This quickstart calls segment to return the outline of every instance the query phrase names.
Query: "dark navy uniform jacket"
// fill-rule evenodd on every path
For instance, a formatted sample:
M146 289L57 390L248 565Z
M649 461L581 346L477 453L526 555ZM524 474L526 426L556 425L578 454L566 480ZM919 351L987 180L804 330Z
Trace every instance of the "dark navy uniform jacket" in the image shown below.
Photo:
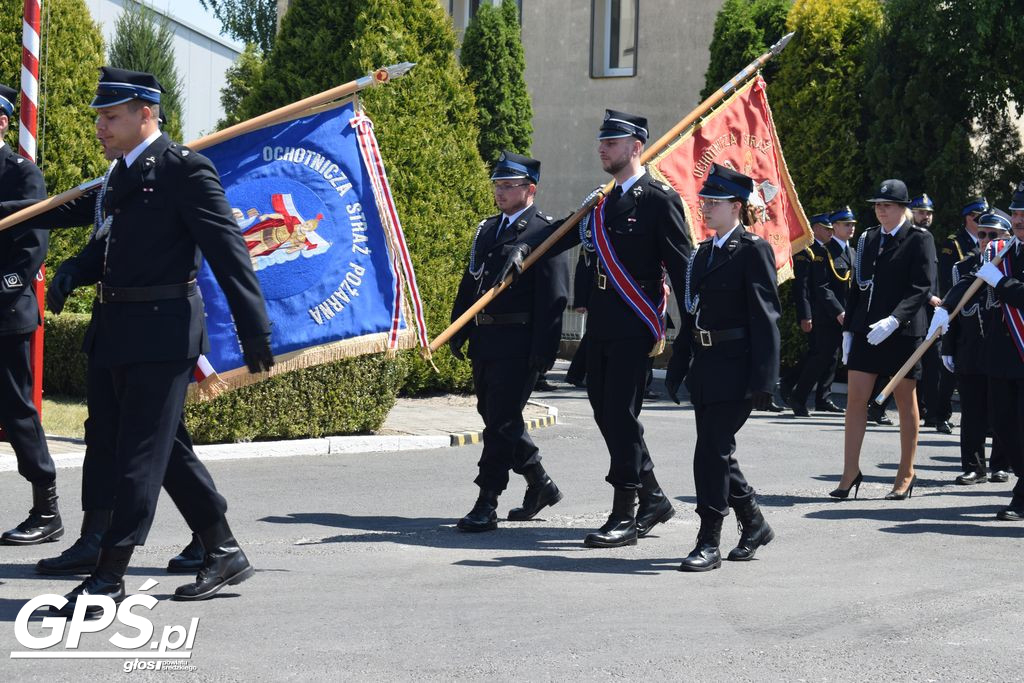
M48 247L48 230L33 228L22 224L0 232L0 334L6 335L25 334L33 331L41 322L34 284L36 276L45 259ZM0 201L19 200L23 199L36 201L46 197L46 190L42 173L35 164L14 152L7 144L0 148Z
M1002 304L1024 311L1024 248L1018 245L1009 254L1011 275L1003 278L994 289L983 284L980 291L984 294L983 307L989 305L991 295L991 305L983 310L984 326L983 354L986 375L1024 380L1024 362L1015 344L1004 316ZM955 284L945 298L943 305L949 311L953 310L975 278L971 274Z
M953 284L952 272L954 265L960 262L971 253L977 250L977 243L963 226L957 233L948 235L941 245L938 256L938 279L941 295L947 293Z
M852 281L853 251L850 247L845 248L833 239L823 245L815 245L822 254L821 258L813 262L813 275L811 279L814 284L813 313L815 325L830 322L838 326L838 315L844 312L850 285Z
M950 321L949 329L941 338L941 355L954 357L954 366L957 374L982 375L986 374L987 359L984 355L984 333L983 328L986 311L987 287L982 287L962 310L959 315ZM955 289L961 292L961 298L965 290L957 287L960 281L967 279L974 280L973 276L982 263L981 252L975 251L954 266L954 270L951 274L952 287L951 292ZM954 309L959 299L951 304Z
M524 314L529 320L524 323L477 325L471 322L459 332L456 338L469 339L468 355L475 360L495 360L514 357L537 357L548 367L556 359L561 334L561 323L568 296L568 255L548 253L524 273L505 291L486 306L482 313L497 316ZM479 281L466 269L461 280L452 312L453 321L469 308L479 296L497 284L496 279L510 252L518 243L525 242L534 246L544 241L556 227L551 218L539 212L535 205L531 205L495 239L495 232L501 221L502 213L482 221L476 243L475 266L482 270Z
M207 158L161 135L128 168L113 172L105 197L106 214L114 217L108 240L91 239L81 253L66 262L60 269L71 274L76 287L100 282L111 287L149 287L187 283L195 278L205 257L227 299L239 339L268 334L270 329L263 296L238 226L232 214L216 169ZM83 349L98 365L105 366L195 358L209 350L202 299L197 289L188 297L139 302L95 302ZM91 193L25 222L30 226L54 228L88 225L94 222L95 193ZM4 202L0 212L21 208L25 203Z
M671 285L677 293L682 291L691 244L688 227L679 196L672 187L655 179L647 171L613 204L606 202L604 214L606 232L622 266L640 285L650 301L657 307L663 274L667 273ZM654 345L653 334L634 310L622 299L609 280L601 290L595 277L588 298L587 335L592 340L615 340L648 337ZM579 232L574 228L558 243L557 250L564 250L581 243ZM600 259L596 253L591 255L591 260Z
M865 282L874 277L874 290L861 290L856 281L852 283L847 300L844 330L866 335L870 325L891 315L899 321L899 327L894 334L922 338L927 330L929 317L925 307L931 295L935 274L935 253L934 241L926 230L914 226L909 220L905 220L895 235L887 239L884 249L879 253L881 226L875 226L867 230L858 246L857 258L863 271L853 275Z
M815 248L821 248L817 241L813 241L811 245L793 256L793 264L794 280L791 290L791 296L796 310L797 320L813 320L813 308L812 304L814 292L814 283L812 273L816 259L822 258L822 254Z
M740 225L735 228L709 267L708 261L713 239L704 240L692 254L693 264L689 276L691 297L701 297L695 315L687 311L684 296L680 296L682 322L673 347L672 363L688 367L685 381L692 402L698 405L749 398L753 392L771 392L777 382L780 352L780 335L777 324L780 313L774 253L768 243ZM693 338L694 331L700 329L712 331L744 330L742 338L704 346Z

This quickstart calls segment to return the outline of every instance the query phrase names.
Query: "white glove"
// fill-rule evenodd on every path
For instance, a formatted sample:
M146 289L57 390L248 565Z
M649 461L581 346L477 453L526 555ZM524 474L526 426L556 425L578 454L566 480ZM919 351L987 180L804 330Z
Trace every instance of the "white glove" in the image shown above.
M952 356L942 355L941 359L944 366L950 373L954 373L955 369L954 360Z
M867 336L868 343L872 345L877 345L881 343L890 336L899 327L899 323L896 318L891 315L869 326L870 330Z
M977 272L976 275L982 279L988 284L993 287L996 287L1001 279L1003 279L1004 275L1001 270L990 262L986 262Z
M842 364L847 365L849 354L852 346L853 336L853 332L842 332Z
M941 333L944 334L948 332L949 324L949 314L944 307L939 306L935 308L929 328L925 339L931 339L935 332L941 328Z

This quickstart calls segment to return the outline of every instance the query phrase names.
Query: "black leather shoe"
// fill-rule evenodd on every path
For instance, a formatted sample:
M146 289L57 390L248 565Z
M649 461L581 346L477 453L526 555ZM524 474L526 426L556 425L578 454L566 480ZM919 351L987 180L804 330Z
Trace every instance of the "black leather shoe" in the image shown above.
M195 582L178 587L172 599L184 601L192 601L208 599L226 586L238 584L254 576L255 570L236 541L224 518L216 524L200 533L200 541L207 550L202 568L198 572Z
M607 521L598 531L589 534L584 538L584 543L587 547L606 548L620 547L637 544L638 532L635 517L635 508L636 490L615 489L612 511Z
M888 426L892 426L893 422L884 411L871 406L868 411L867 418L868 422L874 422L879 425Z
M936 431L945 434L952 434L953 430L953 424L946 420L941 420L936 422L935 427Z
M1024 521L1024 501L1011 501L1011 504L1007 507L999 511L996 516L997 520L1019 522Z
M481 489L479 496L472 510L457 523L456 527L465 532L478 532L489 531L497 529L497 517L496 512L498 493Z
M840 407L830 400L815 404L815 411L820 412L843 414L845 413L844 409Z
M34 484L32 488L33 492L33 504L28 517L15 528L7 531L0 535L0 545L34 545L58 540L63 536L64 530L58 508L55 482L43 485Z
M1009 474L1005 471L1001 470L997 470L992 473L989 477L989 481L995 483L1006 483L1009 479Z
M646 471L641 478L642 487L638 493L638 503L636 515L637 534L639 538L645 537L655 525L668 521L675 515L675 509L671 502L664 493L657 481L653 471Z
M782 406L778 405L773 398L769 403L765 409L767 412L778 413L784 412L786 409Z
M971 472L966 472L956 477L955 482L959 485L970 485L984 483L988 480L984 472L970 471Z
M46 575L61 575L91 574L96 567L99 555L101 537L110 526L112 512L108 510L92 510L84 512L80 535L73 545L56 557L41 559L36 565L36 572Z
M747 561L752 560L758 547L768 545L775 537L774 532L763 516L756 501L751 497L748 501L734 508L737 517L740 536L739 544L729 554L727 559L731 561Z
M809 417L809 413L805 404L797 401L791 398L791 399L788 403L789 408L791 409L795 417Z
M565 381L566 383L579 388L586 388L586 383L585 378L579 378L572 376L566 375Z
M557 386L552 384L545 379L541 378L535 384L534 391L545 392L557 391Z
M528 484L522 506L510 510L507 516L509 521L525 521L533 519L543 508L557 504L564 496L540 464L531 467L524 475Z
M695 547L687 557L682 560L677 570L687 572L704 572L719 568L722 562L719 548L722 525L722 518L716 514L714 516L702 517Z
M64 617L71 617L74 613L77 601L83 595L97 596L101 595L111 598L117 605L125 599L125 588L123 579L134 549L133 545L128 547L101 548L95 568L86 580L65 596L69 602L61 609L51 608L51 612ZM88 605L84 616L88 618L95 618L101 615L104 610L98 605Z
M166 570L169 573L187 573L191 574L196 573L202 568L205 555L205 551L199 538L198 534L193 533L191 542L177 555L169 560Z

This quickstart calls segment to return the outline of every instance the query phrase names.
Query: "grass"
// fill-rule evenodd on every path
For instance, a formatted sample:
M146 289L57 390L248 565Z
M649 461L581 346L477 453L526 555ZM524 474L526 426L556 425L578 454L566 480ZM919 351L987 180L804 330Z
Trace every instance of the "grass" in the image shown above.
M84 438L84 422L87 415L87 407L84 399L58 395L44 396L42 412L42 423L45 433L50 436L60 436L80 438Z

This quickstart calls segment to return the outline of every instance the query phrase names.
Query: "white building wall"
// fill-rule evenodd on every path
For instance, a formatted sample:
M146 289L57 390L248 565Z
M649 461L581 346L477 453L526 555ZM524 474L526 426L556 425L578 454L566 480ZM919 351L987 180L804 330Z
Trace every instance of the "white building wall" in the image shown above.
M214 130L217 121L224 116L220 102L220 92L225 84L225 72L234 63L241 51L241 47L176 18L157 8L151 8L156 14L170 19L170 27L174 34L175 61L182 84L184 142L190 142ZM138 4L133 0L85 0L91 15L100 26L107 48L112 40L116 20L125 10Z

